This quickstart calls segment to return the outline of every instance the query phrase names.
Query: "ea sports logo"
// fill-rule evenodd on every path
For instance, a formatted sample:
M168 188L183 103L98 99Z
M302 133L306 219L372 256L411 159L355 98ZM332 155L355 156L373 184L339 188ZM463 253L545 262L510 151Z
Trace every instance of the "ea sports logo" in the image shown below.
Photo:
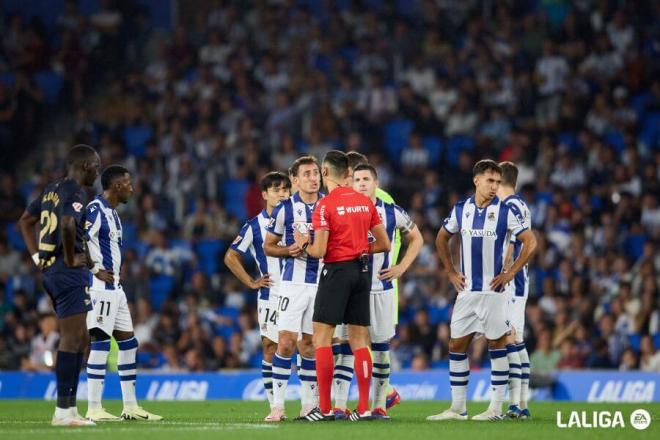
M639 430L643 430L649 427L651 423L651 416L649 412L643 409L638 409L633 411L630 417L630 422L633 428Z

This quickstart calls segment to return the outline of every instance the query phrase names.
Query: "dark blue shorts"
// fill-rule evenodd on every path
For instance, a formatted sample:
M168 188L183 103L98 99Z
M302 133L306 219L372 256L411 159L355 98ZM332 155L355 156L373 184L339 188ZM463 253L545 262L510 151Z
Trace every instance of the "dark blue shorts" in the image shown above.
M44 273L43 283L46 291L52 299L55 311L58 318L62 318L85 313L93 309L92 303L88 291L91 279L90 278L91 272L84 270L66 270L64 271L50 271Z

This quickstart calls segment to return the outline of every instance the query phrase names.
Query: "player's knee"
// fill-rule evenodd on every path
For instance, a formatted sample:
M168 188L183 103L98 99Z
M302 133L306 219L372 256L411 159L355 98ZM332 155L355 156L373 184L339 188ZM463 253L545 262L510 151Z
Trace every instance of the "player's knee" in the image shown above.
M288 335L280 335L277 347L277 351L281 354L289 358L293 353L296 347L296 342L295 337L291 337Z
M458 353L462 353L466 351L467 348L463 342L463 341L455 339L450 339L448 344L450 353L451 352Z

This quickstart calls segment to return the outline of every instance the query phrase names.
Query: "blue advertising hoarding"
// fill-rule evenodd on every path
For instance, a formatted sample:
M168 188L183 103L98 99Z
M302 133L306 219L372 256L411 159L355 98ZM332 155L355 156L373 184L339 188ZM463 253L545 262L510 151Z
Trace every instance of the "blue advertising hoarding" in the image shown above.
M266 400L259 371L245 371L209 373L159 373L145 372L138 375L137 395L140 400L210 400L221 399ZM657 385L660 374L655 373L603 371L566 371L556 373L553 386L534 390L533 399L538 400L550 400L600 402L660 402L660 392ZM447 370L432 370L425 372L402 371L392 373L392 382L405 400L451 400ZM56 387L54 373L0 372L0 399L43 399L50 400L56 398ZM489 400L490 394L490 375L488 370L471 372L468 390L469 399L475 401ZM107 373L105 386L104 399L121 399L121 393L117 373ZM300 384L294 374L288 388L287 399L299 399ZM81 400L87 397L87 379L82 375L78 393ZM351 397L357 397L357 386L351 388Z

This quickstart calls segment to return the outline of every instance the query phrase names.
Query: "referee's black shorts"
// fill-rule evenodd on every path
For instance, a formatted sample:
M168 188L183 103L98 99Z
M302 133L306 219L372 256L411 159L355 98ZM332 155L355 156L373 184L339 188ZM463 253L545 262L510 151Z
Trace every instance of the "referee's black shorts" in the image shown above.
M314 308L313 321L332 325L347 324L366 326L370 326L370 306L371 270L363 272L361 263L359 259L341 262L326 263L322 271L318 287Z

